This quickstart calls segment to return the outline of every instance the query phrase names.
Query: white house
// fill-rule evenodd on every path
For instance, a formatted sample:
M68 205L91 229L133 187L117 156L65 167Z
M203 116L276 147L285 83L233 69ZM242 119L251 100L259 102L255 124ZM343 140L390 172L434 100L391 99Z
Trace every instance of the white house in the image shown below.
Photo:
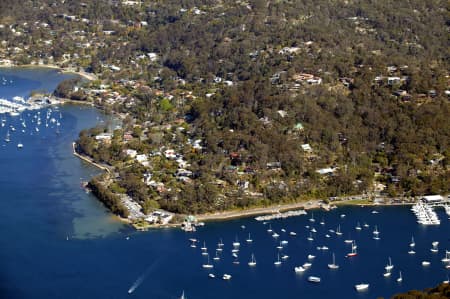
M322 175L331 174L333 174L336 170L336 168L325 168L317 170L316 171L316 172Z
M137 151L132 149L126 149L125 152L126 155L132 158L135 158L137 155Z
M141 155L136 155L136 160L141 164L146 167L149 166L148 158L146 154L139 154Z
M312 152L312 147L308 144L302 144L301 146L303 150L303 151L308 152Z
M400 83L401 79L400 77L394 76L392 77L388 77L387 79L388 85L392 85Z
M175 151L172 149L169 149L165 150L164 154L167 159L175 159L176 157Z
M112 136L112 134L110 133L102 133L95 136L96 141L97 140L101 140L104 141L111 140Z

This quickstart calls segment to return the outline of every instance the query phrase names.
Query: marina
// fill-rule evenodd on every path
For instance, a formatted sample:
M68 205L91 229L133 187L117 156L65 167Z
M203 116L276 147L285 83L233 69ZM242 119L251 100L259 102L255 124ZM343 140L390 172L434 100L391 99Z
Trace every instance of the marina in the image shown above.
M269 268L266 257L271 247L278 252L272 263L277 272L282 271L284 279L290 276L297 281L291 287L298 284L303 288L308 286L299 282L302 280L311 285L318 284L329 287L329 283L334 284L341 280L347 281L348 288L372 298L381 294L380 289L391 279L397 284L396 289L401 289L410 283L411 270L415 276L417 271L424 271L417 277L427 276L431 268L440 273L440 277L445 277L448 272L450 251L446 250L444 257L440 256L440 263L433 263L432 251L427 248L423 238L429 238L419 224L410 225L415 222L411 217L407 217L411 222L403 224L410 227L410 234L401 238L404 247L417 249L417 257L413 257L406 252L391 251L384 244L395 244L395 235L390 230L382 229L390 226L389 222L396 221L388 216L382 220L368 209L355 207L346 209L346 217L341 217L340 212L323 212L324 218L326 222L340 232L346 232L353 229L352 237L343 241L337 233L331 238L324 237L331 231L336 231L326 226L322 228L316 228L313 234L311 224L313 217L313 213L287 219L278 219L268 222L256 222L252 225L250 220L242 220L238 222L234 225L240 232L231 239L221 235L221 239L225 240L223 248L232 248L237 239L247 236L252 239L251 243L241 244L238 256L250 256L248 264L252 269L256 264L255 254L261 257L257 268L258 273L269 276L274 270ZM358 278L350 273L360 267L369 269L382 262L379 258L387 253L383 274L376 277L364 270L357 273L363 274L364 283L350 282L351 278L344 278L345 273L351 277ZM232 261L225 254L215 266L215 274L230 273L239 280L244 273L235 266L230 268ZM408 207L385 207L382 215L393 215L393 211L408 211ZM437 248L441 241L428 241L432 249ZM343 255L347 257L339 266L336 262L336 258ZM283 241L277 241L272 237L275 231L280 231L279 238ZM383 230L384 239L375 239L371 236L379 236ZM355 229L354 223L366 223L364 226L356 225L362 229ZM310 243L306 243L302 237L310 235ZM216 227L214 223L206 224L205 231L211 226ZM350 253L345 253L349 245L351 249ZM332 275L333 272L340 273L339 277ZM245 223L239 229L237 223ZM408 276L407 282L403 278L403 274ZM290 230L297 232L293 235L289 234ZM326 254L328 248L334 252ZM449 226L448 220L442 225ZM354 218L357 213L361 218ZM404 212L399 215L408 216ZM322 298L312 296L306 298ZM198 236L203 231L197 231ZM367 228L374 227L373 231ZM305 255L308 261L304 262ZM429 258L421 260L424 256ZM434 226L429 226L432 231ZM322 244L327 239L326 245ZM347 295L347 299L353 296ZM366 216L361 217L361 213Z
M0 98L0 115L4 114L8 114L11 116L19 116L22 112L32 110L36 110L52 105L59 104L60 102L47 96L42 96L38 98L34 98L31 100L26 100L22 97L18 96L14 96L11 100Z

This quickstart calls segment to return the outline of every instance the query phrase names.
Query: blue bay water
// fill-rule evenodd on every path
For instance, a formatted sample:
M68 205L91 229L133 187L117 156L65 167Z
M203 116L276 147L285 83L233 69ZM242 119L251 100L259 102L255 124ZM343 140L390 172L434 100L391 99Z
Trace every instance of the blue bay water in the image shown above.
M91 127L107 120L107 116L92 108L66 105L49 113L61 123L58 135L54 123L45 128L44 121L49 109L40 110L41 124L37 133L37 111L27 111L20 117L0 116L7 123L0 131L0 298L178 298L184 289L187 298L347 298L388 298L395 293L434 286L446 278L448 273L440 259L450 247L450 224L443 210L437 210L442 225L430 227L419 226L409 207L377 207L378 214L371 214L372 208L346 207L328 212L314 211L315 223L308 221L311 215L271 221L270 226L281 236L275 240L267 231L269 225L249 219L209 223L194 233L185 233L177 229L167 229L136 232L119 222L96 200L81 187L81 183L100 171L72 156L72 144L81 129ZM16 78L8 90L0 88L0 97L27 96L30 90L41 89L52 90L63 77L52 70L45 75L22 74L20 70L9 70L7 74L0 70L0 79L5 75ZM294 274L294 267L306 263L308 254L316 255L311 268L302 274ZM274 265L281 239L289 242L280 253L290 256L279 266ZM202 269L207 257L200 255L204 241L215 268L211 270ZM351 258L345 258L351 247L343 241L350 238L357 240L358 256ZM233 264L232 243L237 238L240 242L239 265ZM220 261L213 261L216 245L221 238L225 244ZM390 256L395 267L391 278L381 276ZM370 283L369 291L358 293L354 289L354 285L362 282ZM327 268L334 252L340 269L332 271ZM17 129L11 135L11 143L2 141L10 125ZM416 242L415 255L407 254L412 235ZM309 275L319 276L322 280L320 284L313 284L306 281ZM380 232L380 241L372 240L372 232L376 224ZM439 252L433 254L430 250L432 241L439 241ZM308 241L309 231L305 226L315 227L314 241ZM343 233L340 237L327 231L336 229L339 224ZM189 237L200 240L196 248L190 248ZM357 222L371 226L360 231L354 230ZM258 263L253 269L248 266L252 253ZM231 280L225 281L220 278L225 272L232 275ZM423 259L432 262L429 267L421 266ZM397 283L399 269L403 275L403 282ZM250 233L253 241L250 245L245 241ZM317 250L317 246L327 246L330 250ZM216 279L209 278L208 273L216 273ZM21 150L17 148L18 141L25 145ZM290 236L289 231L295 231L298 236ZM323 218L325 225L318 224Z

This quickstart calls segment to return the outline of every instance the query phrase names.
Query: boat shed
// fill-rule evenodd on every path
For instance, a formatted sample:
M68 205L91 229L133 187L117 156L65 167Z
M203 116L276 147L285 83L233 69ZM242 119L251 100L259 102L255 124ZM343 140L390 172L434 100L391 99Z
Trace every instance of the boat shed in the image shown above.
M422 201L426 203L438 203L444 201L444 198L440 195L426 195L421 198Z

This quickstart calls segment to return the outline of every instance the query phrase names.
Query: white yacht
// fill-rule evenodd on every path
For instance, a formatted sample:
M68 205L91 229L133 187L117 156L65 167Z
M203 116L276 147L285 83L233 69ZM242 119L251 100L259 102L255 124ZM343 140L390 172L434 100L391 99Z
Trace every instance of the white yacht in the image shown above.
M278 253L278 258L274 263L274 265L281 265L280 255Z
M306 262L301 266L306 269L311 267L312 265L312 263Z
M393 266L390 256L388 259L389 261L387 265L385 267L386 271L391 271L393 269L394 265Z
M333 252L332 257L332 263L330 264L328 264L328 268L331 269L338 269L339 267L340 266L335 263L335 255Z
M341 234L342 236L342 233L340 229L340 225L339 224L336 230L335 234L340 236Z
M218 252L216 249L216 254L214 258L213 256L213 260L217 261L220 260L220 255L219 257Z
M363 283L355 285L355 289L358 291L362 291L367 289L369 288L369 284L366 284Z
M204 241L203 246L202 248L201 246L201 250L203 251L207 251L206 243Z
M347 254L347 257L353 257L357 255L357 251L356 250L357 246L353 244L352 243L352 248L351 252Z
M252 254L251 257L251 259L248 263L248 265L252 267L255 266L256 266L256 261L254 257L254 254Z
M229 274L223 274L223 278L222 276L223 280L230 280L231 279L231 275Z
M309 276L308 279L309 282L318 283L320 283L321 280L320 277L313 276Z
M375 226L375 228L373 232L374 235L379 235L379 232L377 226Z
M300 266L296 267L295 266L294 270L296 273L300 273L305 271L306 269L304 267Z
M402 273L400 270L399 275L398 279L397 277L397 282L402 282L403 278L402 277Z
M433 242L432 243L432 248L430 250L431 252L436 253L438 252L438 246L439 242L435 241Z
M377 226L375 226L375 228L373 232L373 239L376 240L380 240L379 233L380 235L380 233L377 228Z
M283 248L282 243L281 245L281 241L280 243L276 248L280 250Z
M249 232L248 238L246 240L247 243L250 243L254 241L252 240L251 237Z
M214 265L210 264L209 255L207 257L207 263L202 265L203 268L210 269L214 267L212 266Z

